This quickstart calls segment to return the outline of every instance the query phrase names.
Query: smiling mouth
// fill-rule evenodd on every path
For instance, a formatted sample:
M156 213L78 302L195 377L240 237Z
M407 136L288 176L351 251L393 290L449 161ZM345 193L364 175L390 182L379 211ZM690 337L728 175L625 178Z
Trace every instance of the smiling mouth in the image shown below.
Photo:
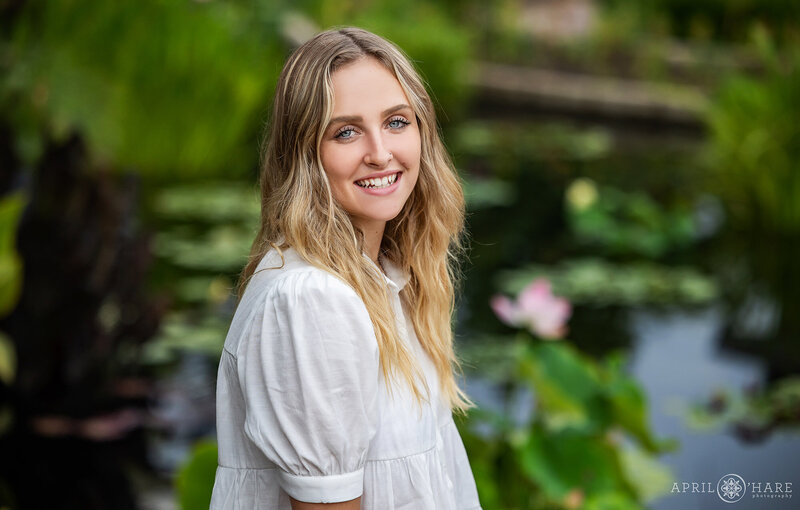
M370 189L378 189L387 188L393 184L398 178L400 172L381 178L371 179L366 179L354 182L355 184L363 188Z

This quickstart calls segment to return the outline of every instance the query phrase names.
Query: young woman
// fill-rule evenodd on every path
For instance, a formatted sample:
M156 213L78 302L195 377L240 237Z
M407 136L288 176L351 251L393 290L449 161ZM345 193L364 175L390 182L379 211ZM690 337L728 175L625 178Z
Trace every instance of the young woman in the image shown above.
M240 300L228 334L219 367L217 393L219 460L211 509L270 509L471 510L480 508L475 484L463 444L451 415L475 406L457 386L454 373L462 370L454 353L451 325L457 257L462 253L464 202L460 181L438 135L433 105L418 74L403 53L391 43L365 30L348 27L322 32L298 48L286 62L277 85L261 176L261 226L239 286Z

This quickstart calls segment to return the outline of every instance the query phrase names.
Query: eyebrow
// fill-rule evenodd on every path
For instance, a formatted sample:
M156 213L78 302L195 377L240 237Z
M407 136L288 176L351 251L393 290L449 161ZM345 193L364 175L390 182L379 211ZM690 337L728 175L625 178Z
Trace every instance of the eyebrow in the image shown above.
M355 122L364 120L361 116L340 116L332 119L328 125L329 126L335 123L342 122ZM404 104L399 104L384 110L381 114L381 116L385 116L400 110L405 109L411 109L410 105Z

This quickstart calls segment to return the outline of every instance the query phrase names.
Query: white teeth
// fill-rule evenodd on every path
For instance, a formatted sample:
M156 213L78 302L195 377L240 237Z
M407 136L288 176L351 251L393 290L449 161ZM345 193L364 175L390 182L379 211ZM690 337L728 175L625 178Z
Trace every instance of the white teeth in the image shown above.
M374 179L367 179L359 181L356 181L356 184L363 187L376 188L381 188L388 187L396 181L398 173L396 173L382 178Z

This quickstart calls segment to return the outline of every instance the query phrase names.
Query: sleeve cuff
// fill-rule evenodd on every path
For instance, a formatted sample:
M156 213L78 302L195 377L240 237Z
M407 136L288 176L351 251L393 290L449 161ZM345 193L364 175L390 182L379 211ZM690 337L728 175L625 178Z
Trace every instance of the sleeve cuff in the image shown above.
M291 497L302 502L317 503L333 503L354 500L363 494L363 479L364 469L362 468L354 472L335 475L315 476L299 476L291 474L279 469L279 477L281 488Z

